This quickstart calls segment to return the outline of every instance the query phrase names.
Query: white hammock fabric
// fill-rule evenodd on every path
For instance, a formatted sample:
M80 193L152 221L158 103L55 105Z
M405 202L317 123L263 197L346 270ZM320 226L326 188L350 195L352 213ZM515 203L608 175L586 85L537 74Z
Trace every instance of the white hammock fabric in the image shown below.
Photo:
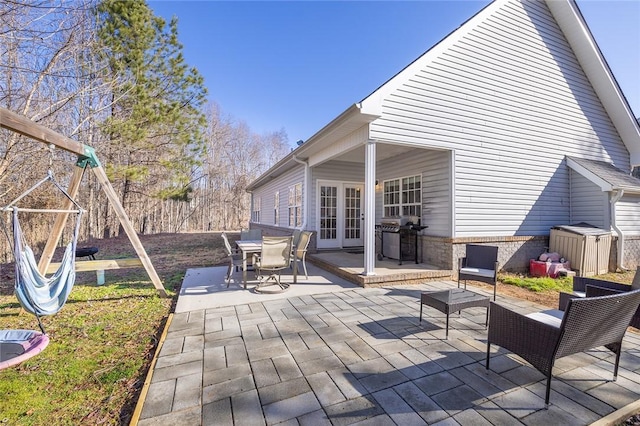
M79 210L73 236L71 241L66 247L61 264L57 271L48 278L40 273L32 249L26 245L18 219L18 208L13 208L13 217L14 248L15 262L15 293L20 303L25 310L37 316L56 314L66 302L75 282L76 275L75 268L75 249L83 211Z

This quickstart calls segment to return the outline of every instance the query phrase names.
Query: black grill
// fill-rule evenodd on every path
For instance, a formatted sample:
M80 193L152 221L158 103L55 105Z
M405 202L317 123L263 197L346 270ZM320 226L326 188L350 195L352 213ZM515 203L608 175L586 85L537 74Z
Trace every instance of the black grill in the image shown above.
M380 252L377 259L381 260L384 258L397 259L400 266L404 260L414 260L417 265L419 263L418 256L418 232L428 227L424 226L411 224L401 225L399 221L383 222L375 227L380 239Z

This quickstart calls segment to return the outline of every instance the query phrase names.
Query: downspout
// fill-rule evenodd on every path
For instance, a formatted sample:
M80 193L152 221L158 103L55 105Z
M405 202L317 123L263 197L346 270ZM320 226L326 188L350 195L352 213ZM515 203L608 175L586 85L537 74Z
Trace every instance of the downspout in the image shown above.
M249 193L250 197L250 205L249 218L247 228L251 230L251 226L253 218L252 216L253 214L254 199L254 195L252 191L246 191ZM241 227L242 229L242 224Z
M617 267L623 271L628 270L624 266L624 235L621 229L617 226L616 221L616 213L615 204L621 199L624 194L624 190L620 188L610 200L611 206L611 227L614 229L618 236L617 248L618 252L617 261Z
M308 162L298 159L296 155L293 155L293 160L298 163L304 165L304 173L303 202L304 206L303 207L303 221L301 227L302 230L306 229L307 223L309 204L308 202L309 198L309 191L310 189L308 183L308 174L309 166Z

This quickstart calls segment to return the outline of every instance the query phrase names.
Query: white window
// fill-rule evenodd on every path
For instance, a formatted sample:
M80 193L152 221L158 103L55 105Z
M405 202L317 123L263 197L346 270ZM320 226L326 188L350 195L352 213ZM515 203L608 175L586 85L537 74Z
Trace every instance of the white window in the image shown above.
M384 181L384 190L383 197L384 213L384 217L392 217L400 215L400 179L395 179L393 180Z
M260 219L261 201L261 197L254 197L253 201L252 222L256 223L260 223Z
M299 183L289 187L288 213L289 211L289 227L300 227L302 224L302 185L303 184Z
M384 217L402 216L421 216L422 201L421 196L421 175L412 176L384 181L383 204Z
M402 179L402 216L421 216L421 174L416 176L406 177Z
M274 195L274 215L273 213L274 221L274 225L279 225L279 191L276 191Z

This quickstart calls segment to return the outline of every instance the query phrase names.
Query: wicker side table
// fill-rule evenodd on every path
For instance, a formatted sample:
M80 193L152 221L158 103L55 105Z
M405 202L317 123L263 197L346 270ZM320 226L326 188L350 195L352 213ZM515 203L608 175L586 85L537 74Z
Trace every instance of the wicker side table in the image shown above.
M432 307L445 314L446 314L446 331L445 338L448 339L449 318L449 314L470 307L487 307L485 328L488 323L490 299L489 297L470 291L458 288L448 290L431 292L422 292L421 296L420 313L420 323L422 319L423 304Z

